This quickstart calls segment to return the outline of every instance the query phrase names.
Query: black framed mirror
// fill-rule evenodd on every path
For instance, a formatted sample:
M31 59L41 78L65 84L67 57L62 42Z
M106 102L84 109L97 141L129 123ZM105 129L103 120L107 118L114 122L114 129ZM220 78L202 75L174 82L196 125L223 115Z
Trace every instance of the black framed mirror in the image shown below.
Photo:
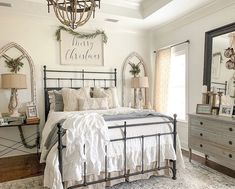
M235 60L232 60L232 63L230 62L234 67L230 66L230 68L227 62L231 59L225 52L227 48L233 48L233 51L235 51L235 22L212 30L205 33L205 43L204 66L204 71L203 84L208 86L208 91L212 89L210 88L215 86L220 91L221 91L226 95L228 94L229 86L229 81L233 77L235 77L235 65ZM235 54L234 52L234 57L232 58L235 58Z

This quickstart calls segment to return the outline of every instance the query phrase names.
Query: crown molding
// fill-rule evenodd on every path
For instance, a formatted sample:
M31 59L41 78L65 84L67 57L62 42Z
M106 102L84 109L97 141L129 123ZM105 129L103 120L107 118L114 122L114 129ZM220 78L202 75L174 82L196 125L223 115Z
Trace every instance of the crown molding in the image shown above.
M218 0L216 0L211 3L210 3L206 6L201 7L196 10L191 12L190 14L186 14L186 15L178 19L176 19L172 21L165 24L160 25L151 29L151 33L154 33L154 35L161 34L180 28L186 25L201 19L215 13L220 11L229 7L234 7L235 10L235 4L234 0L228 0L224 1Z

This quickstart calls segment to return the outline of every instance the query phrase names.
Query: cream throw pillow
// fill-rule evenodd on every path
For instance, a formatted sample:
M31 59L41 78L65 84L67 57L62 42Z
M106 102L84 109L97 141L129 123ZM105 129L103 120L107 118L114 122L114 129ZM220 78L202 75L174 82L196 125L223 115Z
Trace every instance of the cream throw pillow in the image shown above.
M94 87L93 96L95 98L105 98L105 96L108 100L109 108L115 108L120 107L118 100L117 88L116 87L112 87L107 89L105 89L98 87Z
M78 103L78 99L89 98L90 96L90 87L85 87L77 90L73 89L65 88L62 89L62 93L64 105L64 111L78 111L79 109Z
M106 98L86 98L80 99L79 97L79 109L80 111L89 110L104 110L109 108L108 103L108 99Z

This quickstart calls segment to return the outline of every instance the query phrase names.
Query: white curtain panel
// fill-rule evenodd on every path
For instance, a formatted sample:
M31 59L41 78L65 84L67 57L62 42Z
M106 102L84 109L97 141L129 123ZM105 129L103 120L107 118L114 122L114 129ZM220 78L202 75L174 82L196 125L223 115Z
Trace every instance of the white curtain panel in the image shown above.
M167 111L167 107L168 91L168 87L169 73L171 58L171 48L165 48L167 49L163 49L157 52L156 56L155 71L155 83L154 102L154 109L158 112L163 113Z

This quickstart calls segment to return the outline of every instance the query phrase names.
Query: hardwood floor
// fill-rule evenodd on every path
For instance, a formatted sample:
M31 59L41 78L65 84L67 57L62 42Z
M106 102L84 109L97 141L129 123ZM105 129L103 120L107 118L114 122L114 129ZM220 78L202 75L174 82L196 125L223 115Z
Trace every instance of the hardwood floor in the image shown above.
M44 164L40 164L39 161L37 154L30 154L28 155L16 156L12 157L2 158L0 160L0 182L4 182L14 180L20 179L37 176L42 175L44 170L45 165Z
M208 159L207 162L203 157L193 154L192 157L192 159L200 163L220 172L233 178L235 178L235 171L233 170L218 164ZM182 150L183 155L187 157L189 157L189 152L184 150Z
M5 182L7 181L20 179L37 176L42 175L43 175L45 164L40 164L39 161L37 154L28 154L30 155L17 156L13 157L1 158L0 161L0 182ZM210 160L205 161L205 158L202 157L197 155L193 154L192 159L205 165L220 172L232 177L235 178L235 171L220 165ZM187 151L183 150L182 149L183 155L188 157L189 153Z

